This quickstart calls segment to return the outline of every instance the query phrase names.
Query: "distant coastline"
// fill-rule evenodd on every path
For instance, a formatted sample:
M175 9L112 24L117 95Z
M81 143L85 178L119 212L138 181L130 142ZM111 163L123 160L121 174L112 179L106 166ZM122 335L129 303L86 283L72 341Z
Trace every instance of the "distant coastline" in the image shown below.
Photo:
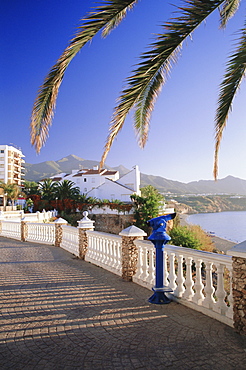
M225 253L230 249L237 243L219 237L215 235L216 236L211 236L211 240L212 240L216 249L220 251ZM180 217L180 225L183 226L189 226L189 223L187 222L188 214L182 214L178 216Z

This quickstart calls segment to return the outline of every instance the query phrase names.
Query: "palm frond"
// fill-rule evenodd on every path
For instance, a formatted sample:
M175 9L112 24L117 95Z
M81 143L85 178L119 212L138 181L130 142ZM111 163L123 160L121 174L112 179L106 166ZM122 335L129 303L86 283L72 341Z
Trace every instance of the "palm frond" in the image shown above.
M141 61L138 65L137 69L133 71L133 75L127 79L127 87L123 91L119 99L119 102L114 111L108 137L105 146L100 165L103 166L107 155L116 136L123 126L125 119L131 108L137 105L137 115L134 116L137 120L135 126L138 130L139 135L143 134L143 139L140 138L141 146L146 142L150 116L155 101L162 85L166 80L165 76L169 73L172 63L176 60L182 46L183 41L216 9L225 1L223 0L218 1L214 0L184 0L184 6L179 8L181 15L172 19L163 25L164 33L157 35L157 41L151 44L151 49L141 55ZM150 90L155 85L155 91ZM158 76L159 83L155 80Z
M121 21L125 18L128 11L132 9L134 5L139 1L137 0L134 1L130 4L125 6L123 10L115 14L115 17L113 18L108 22L107 23L102 32L102 36L104 37L108 36L109 33L119 25Z
M220 18L221 16L220 22L221 28L224 28L226 25L229 19L232 18L236 11L238 10L241 0L225 0L220 11Z
M150 83L148 87L143 93L136 104L136 109L134 117L134 125L136 133L138 139L138 143L141 148L145 148L144 147L147 141L149 129L151 114L154 108L155 102L158 96L162 86L164 82L165 76L164 70L160 70Z
M55 65L51 69L39 91L33 107L30 127L31 129L31 144L35 146L37 152L39 152L47 139L49 127L51 124L55 109L58 92L64 76L65 71L72 60L85 44L86 44L100 31L104 29L104 35L105 35L122 20L126 12L139 0L113 0L109 1L105 1L105 5L94 7L95 11L89 13L86 17L82 19L82 23L76 34L62 54Z
M220 92L218 100L218 107L216 112L215 125L215 147L214 170L214 178L217 179L218 173L218 154L221 142L223 132L227 122L229 113L231 111L234 98L240 86L242 80L245 75L246 67L246 22L245 27L241 30L241 34L235 51L228 62L226 72L223 80L220 86Z

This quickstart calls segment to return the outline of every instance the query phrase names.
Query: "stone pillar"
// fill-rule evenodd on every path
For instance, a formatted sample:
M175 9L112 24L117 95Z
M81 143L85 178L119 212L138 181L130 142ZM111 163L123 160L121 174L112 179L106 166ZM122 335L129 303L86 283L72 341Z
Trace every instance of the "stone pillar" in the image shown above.
M78 220L79 238L79 258L83 260L84 260L87 252L88 246L88 238L87 231L90 230L94 230L94 221L90 220L87 216L88 216L88 212L84 210L83 215L84 216L79 222Z
M26 241L28 234L28 228L27 223L24 218L23 220L22 218L21 223L21 241L24 242Z
M234 326L235 330L241 334L246 335L246 241L236 245L229 250L227 254L232 256L233 263L232 282L233 306L233 316Z
M62 235L63 231L62 229L62 225L67 225L67 221L66 220L62 218L58 218L58 219L54 221L55 225L55 246L59 248L62 242Z
M134 226L130 226L119 233L119 234L122 238L122 278L127 281L132 281L133 274L134 275L135 275L137 267L138 257L138 250L134 242L137 238L138 239L142 240L144 236L148 235L144 231Z

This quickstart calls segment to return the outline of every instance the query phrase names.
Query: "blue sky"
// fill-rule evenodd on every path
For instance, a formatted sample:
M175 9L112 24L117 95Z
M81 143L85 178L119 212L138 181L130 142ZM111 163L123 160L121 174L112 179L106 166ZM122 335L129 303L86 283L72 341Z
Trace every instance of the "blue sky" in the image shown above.
M124 86L124 81L138 60L139 55L153 39L153 34L160 32L160 24L169 18L174 8L170 3L179 5L181 1L141 0L121 25L104 40L99 35L79 53L70 65L60 89L55 115L48 140L38 156L30 143L29 125L32 107L38 89L49 70L56 61L79 25L79 21L95 2L88 0L34 0L11 0L0 3L1 27L0 100L1 144L14 144L22 148L27 163L37 163L49 160L57 160L70 154L74 154L85 159L100 160L107 135L110 121L117 97ZM192 39L183 45L182 53L159 97L152 117L149 138L145 149L138 148L132 124L133 111L129 114L124 127L115 141L106 161L108 165L113 167L121 164L128 168L138 164L142 173L162 176L169 179L185 182L202 179L212 179L214 142L214 121L217 94L224 71L227 57L235 43L237 29L243 27L245 3L243 1L237 14L229 23L226 30L219 30L219 16L216 12L194 32ZM230 175L246 179L246 127L245 123L246 109L246 87L243 81L239 94L236 97L222 142L219 161L219 179Z

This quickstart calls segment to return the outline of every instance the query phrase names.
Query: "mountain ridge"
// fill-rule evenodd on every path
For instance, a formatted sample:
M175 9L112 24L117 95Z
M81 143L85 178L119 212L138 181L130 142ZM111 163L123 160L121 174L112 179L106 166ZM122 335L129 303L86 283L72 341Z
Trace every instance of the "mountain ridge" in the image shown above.
M222 193L238 195L246 195L246 180L241 179L230 175L222 179L216 181L210 180L205 180L193 181L188 183L184 183L174 180L170 180L160 176L150 175L141 173L141 187L148 185L152 185L160 191L164 193L191 194L220 194ZM35 164L25 163L26 180L33 181L39 181L62 172L69 173L73 170L85 168L91 168L95 166L99 166L99 161L84 159L72 154L55 161L46 161ZM121 176L131 171L122 165L116 167L112 167L105 165L104 168L111 170L118 170Z

